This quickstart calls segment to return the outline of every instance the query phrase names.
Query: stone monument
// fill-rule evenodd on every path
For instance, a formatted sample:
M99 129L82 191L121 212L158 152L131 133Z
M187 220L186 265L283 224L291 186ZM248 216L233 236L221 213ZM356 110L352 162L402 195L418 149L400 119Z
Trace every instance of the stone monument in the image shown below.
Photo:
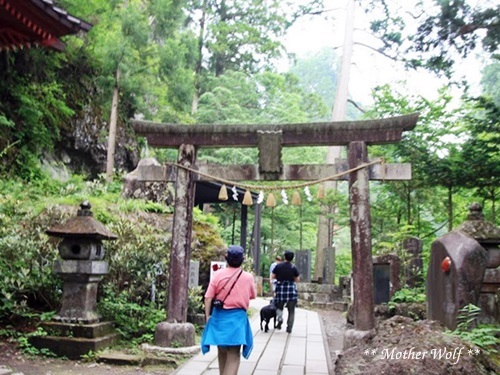
M443 322L450 329L454 330L457 324L456 320L459 310L469 304L473 304L481 308L480 322L499 322L500 310L498 295L500 286L500 228L484 220L481 206L476 203L471 205L467 221L454 230L435 240L431 246L431 255L427 278L427 318Z
M395 292L401 289L400 275L401 271L401 262L399 257L395 254L387 254L373 257L373 268L374 290L374 300L375 304L388 303Z

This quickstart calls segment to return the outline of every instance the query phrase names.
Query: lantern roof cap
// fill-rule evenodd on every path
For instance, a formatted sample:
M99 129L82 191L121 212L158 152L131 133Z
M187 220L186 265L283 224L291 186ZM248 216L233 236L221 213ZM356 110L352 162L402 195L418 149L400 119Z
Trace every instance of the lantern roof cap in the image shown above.
M46 230L46 233L51 236L63 238L90 238L102 240L117 240L117 235L108 230L105 225L93 218L93 214L91 210L91 205L87 200L81 203L76 216L61 224L52 227Z
M475 239L476 241L486 243L500 243L500 228L492 223L485 220L481 205L475 202L469 208L469 214L466 221L460 225L457 229Z

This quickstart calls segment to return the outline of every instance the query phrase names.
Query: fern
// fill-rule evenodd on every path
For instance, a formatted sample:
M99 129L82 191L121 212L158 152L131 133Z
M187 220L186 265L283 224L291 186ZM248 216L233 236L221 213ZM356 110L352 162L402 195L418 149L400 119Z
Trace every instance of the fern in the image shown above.
M500 325L489 325L483 324L477 325L477 319L481 312L481 308L472 304L468 304L459 310L457 317L457 326L455 330L447 333L457 336L470 343L475 345L480 348L489 355L498 353L498 348L500 344Z

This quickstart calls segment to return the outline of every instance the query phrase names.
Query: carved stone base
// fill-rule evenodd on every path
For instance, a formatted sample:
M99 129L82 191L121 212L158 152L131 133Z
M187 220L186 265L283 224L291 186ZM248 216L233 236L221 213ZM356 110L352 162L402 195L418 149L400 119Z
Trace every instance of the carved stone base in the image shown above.
M81 356L89 353L89 351L96 352L113 345L119 340L119 334L115 332L112 322L102 322L94 324L71 324L56 322L46 322L41 325L44 330L48 332L48 336L31 336L29 342L38 349L48 349L59 356L64 356L71 359L77 359Z

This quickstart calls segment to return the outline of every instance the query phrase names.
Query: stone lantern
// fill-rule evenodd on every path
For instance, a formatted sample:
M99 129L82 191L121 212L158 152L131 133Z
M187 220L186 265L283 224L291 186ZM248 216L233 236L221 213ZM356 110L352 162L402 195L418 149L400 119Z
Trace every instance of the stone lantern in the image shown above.
M105 252L102 240L114 240L118 238L101 223L93 218L89 201L84 201L80 206L76 217L46 230L47 235L63 238L58 247L62 260L57 260L54 265L54 272L62 278L64 284L61 308L51 322L43 322L42 327L50 334L46 336L34 336L32 342L36 347L45 347L57 354L75 358L91 351L96 351L112 344L118 337L111 322L100 322L100 317L96 309L98 284L108 271L108 263L102 260Z
M108 271L108 263L102 260L105 253L102 240L114 240L118 237L109 231L103 224L94 219L91 210L91 204L85 200L80 206L77 216L60 225L51 228L46 231L47 235L63 238L59 246L59 253L62 259L55 262L54 272L60 275L64 282L63 296L61 309L53 320L71 323L96 323L100 318L96 310L96 301L98 283Z

